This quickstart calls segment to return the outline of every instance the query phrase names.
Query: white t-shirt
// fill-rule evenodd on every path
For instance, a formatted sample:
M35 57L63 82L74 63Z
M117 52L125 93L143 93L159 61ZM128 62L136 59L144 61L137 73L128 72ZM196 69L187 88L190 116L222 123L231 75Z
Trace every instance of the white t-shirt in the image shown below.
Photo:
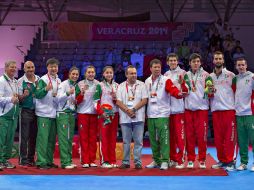
M148 93L146 87L144 83L138 80L137 80L135 84L131 87L126 81L122 83L118 86L117 93L117 100L122 102L125 105L131 109L132 108L136 106L142 99L147 98L148 98ZM120 109L119 108L120 120L120 124L126 123L137 122L144 122L145 120L145 106L143 106L143 107L138 110L137 110L135 118L131 118L124 112ZM129 96L130 97L134 97L134 100L132 101L128 101Z

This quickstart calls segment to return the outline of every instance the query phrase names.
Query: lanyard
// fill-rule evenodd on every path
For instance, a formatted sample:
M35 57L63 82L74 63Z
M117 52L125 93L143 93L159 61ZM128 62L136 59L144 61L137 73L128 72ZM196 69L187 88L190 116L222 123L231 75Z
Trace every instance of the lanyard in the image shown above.
M13 94L17 94L18 93L18 89L17 84L18 83L14 82L15 86L15 89L13 89L9 79L8 80L7 76L4 77L8 84L11 89L11 90Z
M133 88L131 89L130 90L132 94L132 97L135 97L136 89L136 88L138 85L139 84L135 84L134 91ZM129 97L129 92L128 83L126 80L126 90Z
M47 74L49 81L52 86L52 88L54 88L51 78L49 75L50 74ZM58 81L56 79L56 86L57 84L56 88L56 92L58 89Z
M160 80L161 80L161 75L160 75L158 80L156 86L155 92L157 92ZM152 83L150 83L149 91L151 92L152 90L153 82L152 80Z
M110 87L109 88L113 94L114 92L114 85L113 87L114 82L112 80L112 84L110 84L106 81L104 81L106 87Z
M197 81L199 73L199 69L196 73L195 81L194 82L192 70L190 73L191 75L191 79L192 85L195 89ZM194 76L195 76L195 75L194 74Z

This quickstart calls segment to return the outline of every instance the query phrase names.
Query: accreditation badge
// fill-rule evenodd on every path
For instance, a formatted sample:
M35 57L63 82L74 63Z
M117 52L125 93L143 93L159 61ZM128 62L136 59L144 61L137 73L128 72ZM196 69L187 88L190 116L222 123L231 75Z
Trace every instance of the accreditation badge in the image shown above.
M153 103L157 103L157 93L156 92L152 92L150 95L150 102Z

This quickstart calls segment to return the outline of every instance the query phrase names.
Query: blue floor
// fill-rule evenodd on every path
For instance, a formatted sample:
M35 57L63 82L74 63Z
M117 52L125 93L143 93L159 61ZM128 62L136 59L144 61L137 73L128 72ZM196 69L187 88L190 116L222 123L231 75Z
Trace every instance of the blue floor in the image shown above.
M229 176L219 177L160 177L162 176L156 177L111 177L99 176L101 177L93 176L40 176L36 175L26 176L17 175L11 176L0 176L0 190L31 190L33 189L40 190L97 190L101 189L106 190L118 189L125 190L163 190L167 189L174 190L174 189L181 190L187 189L200 190L224 190L228 189L233 190L254 190L254 172L247 171L239 172L235 171L229 173ZM214 148L209 148L208 152L214 157L216 157L216 153ZM253 156L251 152L250 155L249 168L253 162ZM150 149L144 149L143 152L144 154L148 154L152 153ZM237 166L239 163L238 159Z

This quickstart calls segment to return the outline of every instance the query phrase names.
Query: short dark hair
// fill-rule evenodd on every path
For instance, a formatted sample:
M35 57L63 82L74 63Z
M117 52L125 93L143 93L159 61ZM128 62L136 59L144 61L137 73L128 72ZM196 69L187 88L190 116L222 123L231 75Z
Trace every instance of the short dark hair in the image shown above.
M126 76L128 74L128 70L131 68L135 68L135 69L137 68L132 65L130 65L126 68L125 72Z
M213 57L216 55L222 55L224 59L224 54L220 51L216 51L213 53Z
M166 59L168 62L169 58L171 58L172 57L177 59L178 61L179 58L177 54L175 53L171 53L167 55L167 59Z
M154 64L158 64L162 65L161 60L160 60L156 58L150 61L150 69Z
M49 58L46 63L46 66L55 64L58 65L60 64L59 60L53 57L54 58Z
M241 58L237 58L235 61L235 63L236 65L238 61L245 61L245 62L247 66L247 61L244 57L240 57Z
M53 57L54 58L49 58L46 63L46 66L55 64L58 65L60 64L59 60Z
M189 58L189 62L190 62L195 59L199 58L201 61L201 57L202 58L200 54L196 53L192 53Z

